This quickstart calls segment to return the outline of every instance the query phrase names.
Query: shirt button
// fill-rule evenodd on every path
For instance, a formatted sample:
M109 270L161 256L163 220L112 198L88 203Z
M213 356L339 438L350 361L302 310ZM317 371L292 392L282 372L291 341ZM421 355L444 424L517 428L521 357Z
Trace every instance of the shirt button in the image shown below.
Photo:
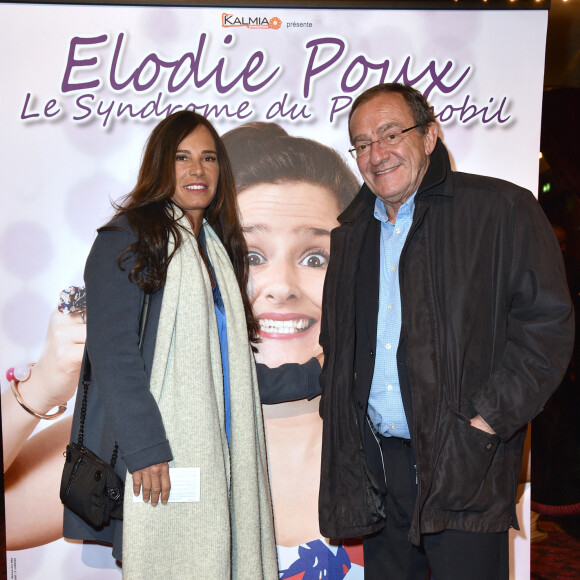
M395 231L395 233L399 234L400 232L401 234L401 230L400 228L396 228Z
M396 270L396 266L393 265L391 268L391 271L395 271Z
M386 348L387 350L391 349L391 344L386 344Z
M392 385L388 385L387 388L387 390L392 391L393 387Z
M392 303L391 305L390 303L388 306L388 309L392 309L393 307Z
M393 423L390 428L394 430L396 427Z

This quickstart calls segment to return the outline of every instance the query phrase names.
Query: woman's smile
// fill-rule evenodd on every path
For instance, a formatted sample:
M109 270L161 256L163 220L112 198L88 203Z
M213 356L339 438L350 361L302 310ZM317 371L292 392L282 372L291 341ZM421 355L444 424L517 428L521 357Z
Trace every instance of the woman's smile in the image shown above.
M299 337L312 328L317 321L313 318L305 315L292 313L287 314L273 313L258 314L258 320L260 327L260 335L265 338L284 339L290 339Z

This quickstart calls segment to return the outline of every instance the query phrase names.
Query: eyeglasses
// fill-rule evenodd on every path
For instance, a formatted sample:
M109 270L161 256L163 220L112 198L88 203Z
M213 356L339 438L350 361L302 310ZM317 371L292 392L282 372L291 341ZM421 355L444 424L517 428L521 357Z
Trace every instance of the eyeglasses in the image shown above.
M387 148L398 144L404 139L404 134L423 125L424 124L418 124L416 125L405 129L399 132L386 132L381 138L374 141L363 142L359 142L355 147L348 150L351 155L354 159L359 159L369 155L371 151L371 147L374 143L378 144L380 148Z

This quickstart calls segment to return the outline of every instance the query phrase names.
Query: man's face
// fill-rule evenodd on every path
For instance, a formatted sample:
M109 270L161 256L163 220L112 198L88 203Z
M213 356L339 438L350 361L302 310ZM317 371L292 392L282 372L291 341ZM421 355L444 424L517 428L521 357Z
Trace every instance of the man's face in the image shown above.
M401 135L402 140L395 145L390 145L383 139L389 134L397 133L416 124L411 110L403 96L397 93L386 93L377 96L359 106L353 114L349 124L354 146L374 142L369 148L369 154L357 158L357 164L364 180L373 193L385 203L389 217L395 216L398 209L416 190L424 177L429 163L429 157L435 146L438 133L436 124L429 124L423 128L423 135L420 134L421 128L414 129Z

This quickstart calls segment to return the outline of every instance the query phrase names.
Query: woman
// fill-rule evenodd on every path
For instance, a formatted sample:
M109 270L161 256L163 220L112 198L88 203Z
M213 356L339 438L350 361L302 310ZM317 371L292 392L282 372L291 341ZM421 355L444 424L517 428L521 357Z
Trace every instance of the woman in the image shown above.
M280 578L324 578L329 580L362 578L362 550L320 537L318 522L318 501L322 424L318 411L320 391L316 380L321 368L315 358L321 351L318 341L320 326L322 288L330 251L330 230L338 225L337 217L357 192L359 185L347 165L335 151L312 140L291 137L276 124L254 123L230 131L224 137L236 181L240 211L250 259L250 295L255 316L259 320L261 341L256 361L278 369L268 372L259 366L260 391L262 402L283 402L263 405L278 550Z
M250 341L256 339L256 328L245 292L248 256L238 220L233 179L223 144L207 119L188 110L167 117L154 129L148 141L135 188L118 207L115 218L100 230L86 263L87 313L87 353L92 366L92 385L89 389L85 445L107 461L116 441L120 449L115 471L124 478L127 471L123 522L115 521L97 531L65 508L64 537L114 542L113 555L120 560L122 528L123 573L127 578L156 577L194 577L273 578L276 573L262 427ZM184 468L192 479L198 472L199 484L193 484L200 501L171 503L172 467ZM145 293L151 296L142 351L138 347L139 317ZM80 412L80 396L72 427L72 439L76 441Z

